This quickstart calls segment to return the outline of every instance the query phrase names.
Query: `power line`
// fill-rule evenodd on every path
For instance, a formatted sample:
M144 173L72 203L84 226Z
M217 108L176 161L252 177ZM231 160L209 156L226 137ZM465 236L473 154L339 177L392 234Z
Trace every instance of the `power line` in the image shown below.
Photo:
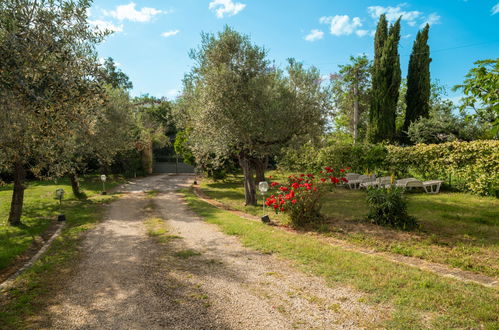
M434 50L430 50L430 54L435 53L452 50L466 48L472 47L480 45L494 43L498 42L498 40L493 40L495 41L490 41L471 44L456 46L445 48L438 49ZM320 63L316 63L311 65L324 65L331 64L340 65L345 63L343 62L324 62ZM409 57L412 54L400 54L399 56ZM424 52L420 53L414 53L414 55L425 55L426 53L427 52Z

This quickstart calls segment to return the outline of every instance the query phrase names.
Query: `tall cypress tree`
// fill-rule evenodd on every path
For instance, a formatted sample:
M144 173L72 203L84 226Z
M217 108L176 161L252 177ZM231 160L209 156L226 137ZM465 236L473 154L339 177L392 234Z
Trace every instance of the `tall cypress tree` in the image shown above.
M410 58L407 79L407 90L405 98L407 106L403 130L405 136L411 123L417 120L421 117L429 117L430 83L430 72L429 68L431 60L429 47L427 43L429 32L429 26L427 23L423 30L418 32L417 36L414 42L413 49Z
M385 14L381 15L378 23L374 40L374 58L372 70L372 93L369 113L368 136L369 140L372 142L376 140L378 135L378 122L380 121L382 106L380 101L382 98L381 90L382 82L382 77L380 74L380 64L383 53L383 48L388 36L388 26Z
M372 142L380 142L384 140L392 141L395 136L395 130L396 108L401 80L400 61L398 51L398 46L400 38L400 18L388 29L385 15L381 15L375 38L375 57L372 80L373 82L373 92L370 111L369 140Z

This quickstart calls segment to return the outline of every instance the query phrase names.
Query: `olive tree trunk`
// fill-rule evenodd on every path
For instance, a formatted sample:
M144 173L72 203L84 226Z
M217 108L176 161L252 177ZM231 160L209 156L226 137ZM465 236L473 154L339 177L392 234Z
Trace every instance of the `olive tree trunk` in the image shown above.
M13 226L17 226L21 225L21 220L25 187L26 171L22 163L20 162L15 162L13 171L14 177L14 186L12 198L10 211L8 220L9 224Z
M262 159L254 159L253 162L255 173L255 181L258 183L264 181L265 181L265 171L268 165L268 157L266 157Z
M244 174L245 201L245 205L257 205L255 183L253 174L254 172L251 159L244 154L240 154L239 157L239 162Z
M71 173L69 176L71 183L72 190L73 194L76 198L83 198L84 196L85 195L81 192L78 177L76 173Z

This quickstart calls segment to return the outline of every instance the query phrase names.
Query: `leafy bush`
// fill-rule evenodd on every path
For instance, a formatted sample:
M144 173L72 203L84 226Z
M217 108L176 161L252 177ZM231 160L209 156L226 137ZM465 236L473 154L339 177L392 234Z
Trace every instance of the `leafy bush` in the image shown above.
M315 147L310 144L304 144L301 148L286 150L278 161L280 168L290 171L315 171L322 168L327 164L336 169L349 165L352 172L363 173L367 170L378 175L394 174L398 177L416 177L420 179L440 179L446 181L456 189L482 195L496 195L499 188L499 140L478 140L469 142L460 142L456 141L438 144L419 144L415 146L407 147L361 144L343 144L333 143L322 148Z
M316 147L311 144L306 144L299 148L286 149L278 160L279 167L285 170L292 171L300 171L317 172L328 165L337 171L342 168L349 166L352 172L358 172L363 173L367 171L382 171L386 170L385 161L387 154L387 150L385 146L380 144L359 144L337 143L331 143L323 147Z
M274 209L276 213L283 212L289 215L291 222L294 227L300 227L308 224L321 222L324 219L320 212L323 196L325 192L331 190L334 185L346 180L346 178L333 176L334 170L328 166L319 175L307 174L293 175L288 177L288 184L281 184L277 182L272 182L271 185L277 192L273 194L266 200L265 204ZM341 169L341 173L346 172Z
M453 117L443 117L421 118L411 124L408 130L408 136L412 143L441 143L450 142L458 140L463 140L468 141L473 140L480 136L482 133L479 127L475 125L470 125L469 122Z
M499 186L499 141L493 140L481 140L469 142L453 142L438 144L421 144L411 147L404 147L388 146L387 162L395 173L413 173L423 179L449 179L454 187L462 191L467 191L481 195L495 195Z
M407 202L403 193L403 189L394 187L390 187L386 188L369 188L367 192L367 202L369 207L368 220L375 224L384 226L388 226L405 230L413 229L417 227L416 219L407 213Z

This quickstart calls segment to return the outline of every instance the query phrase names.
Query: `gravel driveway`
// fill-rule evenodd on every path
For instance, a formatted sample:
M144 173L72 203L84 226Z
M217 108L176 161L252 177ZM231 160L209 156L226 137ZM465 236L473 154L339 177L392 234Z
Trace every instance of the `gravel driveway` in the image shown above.
M48 328L67 329L275 329L312 328L325 329L374 327L386 313L362 302L362 294L344 286L327 286L323 280L296 270L287 261L243 247L237 238L221 233L215 225L207 224L189 210L176 190L189 185L194 177L159 175L138 180L119 189L129 194L110 205L106 220L88 234L83 246L84 256L73 277L55 299L58 303L48 307ZM144 220L149 216L145 209L152 208L166 223L170 235L179 236L166 244L158 244L147 235ZM160 192L153 197L143 192L152 190Z

